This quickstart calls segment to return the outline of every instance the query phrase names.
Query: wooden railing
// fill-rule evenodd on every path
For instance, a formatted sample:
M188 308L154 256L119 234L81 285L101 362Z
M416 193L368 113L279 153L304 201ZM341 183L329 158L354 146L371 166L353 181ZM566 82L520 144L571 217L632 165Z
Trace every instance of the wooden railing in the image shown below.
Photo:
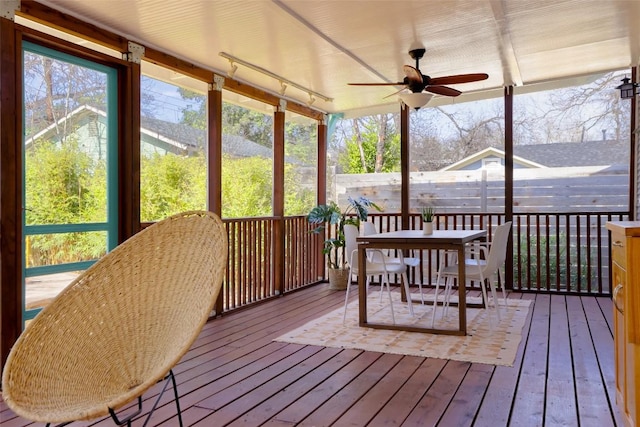
M600 212L580 213L568 212L566 213L530 213L514 214L512 233L512 258L506 262L512 262L512 275L506 277L507 288L519 291L526 291L610 295L609 268L609 236L605 226L607 221L628 219L628 212ZM489 213L476 213L472 214L439 214L435 229L447 229L456 228L465 229L482 228L487 229L489 237L493 234L493 228L504 221L504 215ZM410 272L412 281L421 280L423 284L433 284L438 261L437 253L426 255L420 254L424 264ZM376 225L379 231L392 231L400 228L400 217L396 214L372 214L371 219ZM411 229L420 229L421 225L419 215L411 215Z
M283 218L284 242L282 255L275 252L277 237L274 232L279 219L271 217L233 219L224 219L229 241L229 261L221 293L222 303L222 312L229 311L281 295L319 281L323 279L317 260L322 257L317 242L319 237L308 232L310 228L304 216ZM279 276L283 277L280 282L275 279Z
M605 224L609 220L628 220L627 212L587 213L525 213L513 215L512 244L511 275L506 278L507 288L523 291L609 295L609 239ZM222 311L229 311L290 292L325 279L324 259L320 247L321 236L309 233L310 228L304 215L281 219L284 232L283 255L274 253L277 218L259 218L225 219L229 240L229 262L222 292ZM435 229L487 229L489 237L493 234L493 228L504 221L504 215L492 213L439 214ZM424 251L413 255L422 258L422 264L409 272L411 283L434 284L436 270L439 260L437 251ZM369 216L379 231L393 231L401 228L400 214L376 214ZM420 229L422 224L418 215L411 215L409 228ZM276 276L283 279L277 283Z

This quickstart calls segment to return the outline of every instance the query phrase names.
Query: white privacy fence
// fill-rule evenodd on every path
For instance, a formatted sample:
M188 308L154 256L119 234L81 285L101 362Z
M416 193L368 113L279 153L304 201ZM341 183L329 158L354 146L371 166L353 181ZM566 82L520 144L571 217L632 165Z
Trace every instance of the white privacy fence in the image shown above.
M572 292L594 294L609 294L609 239L605 225L607 221L628 219L629 178L626 169L615 167L573 167L569 168L519 169L514 172L514 211L512 239L513 251L510 268L512 272L507 284L514 289L556 292ZM491 228L504 220L504 176L501 170L485 170L411 173L410 203L412 215L411 228L421 228L417 213L422 205L435 205L438 212L437 228ZM400 174L368 174L364 175L336 175L333 200L343 203L348 196L367 196L384 208L384 213L373 215L381 230L399 228Z

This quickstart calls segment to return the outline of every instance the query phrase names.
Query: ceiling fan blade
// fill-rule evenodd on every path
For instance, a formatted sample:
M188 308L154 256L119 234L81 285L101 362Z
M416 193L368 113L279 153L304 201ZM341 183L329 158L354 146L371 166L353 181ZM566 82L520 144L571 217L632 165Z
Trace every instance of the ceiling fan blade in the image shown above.
M484 80L488 78L488 74L484 73L473 73L471 74L463 74L432 78L430 79L429 84L434 85L440 85L453 84L466 83Z
M408 80L408 83L411 84L411 82L414 82L422 85L423 81L422 75L419 70L413 67L408 65L404 65L403 70Z
M382 98L383 99L385 99L395 95L401 92L407 88L405 87L404 87L399 90L392 93Z
M434 86L430 85L425 88L425 91L427 91L435 94L454 97L459 96L462 92L459 91L455 89L444 86Z
M348 85L359 86L400 86L400 85L404 86L406 84L403 82L399 82L397 83L347 83Z

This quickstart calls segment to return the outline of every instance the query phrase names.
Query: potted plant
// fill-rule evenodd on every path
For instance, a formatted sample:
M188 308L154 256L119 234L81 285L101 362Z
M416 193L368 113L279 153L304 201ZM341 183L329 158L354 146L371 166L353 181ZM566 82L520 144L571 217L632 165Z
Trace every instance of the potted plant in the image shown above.
M433 221L435 217L435 208L431 206L424 206L421 211L421 217L424 224L423 228L423 232L425 235L429 235L433 233Z
M377 205L363 196L356 198L349 197L347 206L343 213L339 206L334 202L314 207L307 216L308 222L316 226L311 232L318 234L324 234L327 226L336 226L336 236L325 239L323 247L323 254L327 255L330 289L346 289L348 281L348 270L346 266L348 260L345 251L345 246L344 225L348 224L352 224L359 228L360 221L366 221L369 209L373 208L379 211L382 211Z

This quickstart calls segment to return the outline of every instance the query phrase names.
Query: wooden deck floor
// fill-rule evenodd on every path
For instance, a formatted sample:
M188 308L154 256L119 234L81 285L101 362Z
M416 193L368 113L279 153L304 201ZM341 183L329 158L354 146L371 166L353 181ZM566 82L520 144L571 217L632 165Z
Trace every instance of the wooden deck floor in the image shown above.
M606 298L551 295L511 294L509 298L526 298L535 300L514 367L506 367L424 358L272 342L275 337L343 304L344 293L329 290L320 285L209 322L193 347L175 369L180 391L185 424L200 426L293 426L362 426L507 426L622 426L621 416L615 406L611 300ZM161 406L154 414L149 425L177 426L173 400L164 395ZM30 423L17 417L0 401L0 424L4 427L24 426ZM113 421L108 419L92 423L73 423L79 425L111 426ZM151 399L156 392L155 387L144 396Z

